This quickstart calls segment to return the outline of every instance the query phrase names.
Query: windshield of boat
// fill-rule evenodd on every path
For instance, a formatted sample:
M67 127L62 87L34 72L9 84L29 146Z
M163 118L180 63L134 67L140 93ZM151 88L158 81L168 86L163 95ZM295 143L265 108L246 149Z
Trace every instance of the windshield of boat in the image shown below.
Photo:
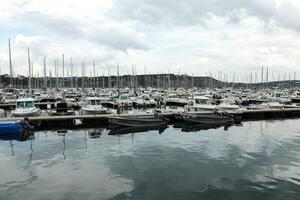
M121 97L120 95L120 100L127 100L128 98L128 96L122 95Z
M33 102L29 101L25 101L27 102L17 102L17 106L15 107L20 108L32 108L33 106Z
M165 103L165 106L172 106L183 107L188 103L182 102L172 102L170 101L169 103L169 101Z
M100 100L90 100L90 105L101 105L101 104Z
M208 100L206 99L195 99L195 103L198 104L207 104Z

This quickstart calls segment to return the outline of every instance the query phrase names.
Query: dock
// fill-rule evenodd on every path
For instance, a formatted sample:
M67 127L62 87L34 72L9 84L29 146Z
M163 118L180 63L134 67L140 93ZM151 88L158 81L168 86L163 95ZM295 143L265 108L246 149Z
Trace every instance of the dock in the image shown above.
M51 129L60 127L71 128L75 127L104 126L108 126L108 119L111 117L121 116L122 117L135 117L150 116L154 114L150 113L142 113L144 114L138 113L140 114L113 114L91 115L82 115L60 116L49 116L29 117L30 121L35 124L42 129ZM235 112L230 112L230 114L234 115L235 120L240 122L244 121L257 120L284 119L295 118L300 117L300 108L290 108L286 109L273 109L251 110L246 110ZM0 121L19 121L24 118L1 118ZM162 113L163 116L169 116L176 115L176 113ZM208 112L193 112L192 114L203 114Z

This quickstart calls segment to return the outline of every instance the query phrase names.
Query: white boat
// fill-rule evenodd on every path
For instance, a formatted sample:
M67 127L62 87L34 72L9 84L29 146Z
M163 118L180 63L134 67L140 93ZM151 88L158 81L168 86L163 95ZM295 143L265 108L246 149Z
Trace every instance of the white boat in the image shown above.
M222 102L219 106L218 104L218 110L225 111L236 111L240 109L240 106L233 104L223 102L223 104Z
M275 102L284 103L289 103L291 102L291 98L290 100L289 97L282 92L276 91L274 91L272 95L272 96L271 100ZM300 101L300 98L299 99Z
M272 109L283 109L284 108L284 104L283 104L279 102L265 102L267 103L263 103L260 105L264 108L266 108L269 109L267 108Z
M41 115L42 112L40 108L35 107L34 103L34 99L32 98L21 98L16 100L16 109L12 111L12 115L15 117L28 117L37 116Z
M81 109L80 114L84 114L89 115L89 114L93 115L100 114L108 114L110 113L108 109L102 106L101 98L97 97L86 97L84 101Z
M205 96L194 96L193 101L193 106L190 106L190 111L195 111L193 112L202 111L212 111L217 110L217 106L216 105L212 105L210 102L210 98L209 98Z
M163 109L161 109L158 111L165 113L181 113L186 111L187 105L187 101L183 99L177 98L166 98L164 102L164 104Z
M291 94L291 101L294 103L300 103L300 92L299 91L295 91L293 94L292 96Z

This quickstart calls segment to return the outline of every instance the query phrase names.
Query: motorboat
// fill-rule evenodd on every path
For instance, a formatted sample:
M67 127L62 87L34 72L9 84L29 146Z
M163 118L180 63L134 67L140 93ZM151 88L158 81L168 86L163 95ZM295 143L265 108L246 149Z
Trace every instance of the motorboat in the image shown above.
M202 111L212 111L217 110L217 106L216 105L212 105L210 102L210 98L205 96L194 96L193 101L193 105L189 107L190 111L195 111L193 112Z
M62 100L63 101L57 102L55 104L56 110L54 110L48 111L48 115L51 116L60 116L75 115L75 111L71 109L69 105L66 101Z
M206 113L194 115L192 114L185 114L175 115L174 117L176 121L181 122L193 124L208 124L215 125L230 124L234 122L234 117L226 113L219 113L213 112L215 113Z
M294 103L300 103L300 92L299 91L295 91L293 94L292 96L291 94L291 101Z
M178 98L167 98L164 100L164 104L163 109L160 110L160 112L167 113L181 113L186 111L187 105L188 104L186 100L176 97Z
M29 122L25 120L24 120L20 122L10 121L4 122L0 122L0 139L3 140L21 140L19 141L25 140L30 133L32 133L28 130L31 130L33 128L30 124L29 126Z
M15 117L28 117L37 116L41 115L42 112L40 108L35 107L34 100L33 98L21 98L16 100L16 109L12 111L12 115Z
M110 113L108 109L103 106L101 101L102 99L98 97L88 97L86 98L85 98L84 102L81 108L80 113L81 114L89 115L89 114L93 115L100 114L108 114Z
M163 118L155 116L143 116L141 117L110 117L109 119L109 123L113 125L129 127L147 127L162 126L167 125L167 120L166 122Z

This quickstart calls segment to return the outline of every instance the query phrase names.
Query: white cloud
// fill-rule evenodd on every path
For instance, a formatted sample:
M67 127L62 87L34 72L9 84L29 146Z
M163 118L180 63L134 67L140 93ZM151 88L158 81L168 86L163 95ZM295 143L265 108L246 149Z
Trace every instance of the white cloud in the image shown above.
M190 0L184 1L162 0L114 0L110 1L74 0L59 1L31 0L17 1L1 0L0 5L0 45L0 65L4 66L8 64L7 57L7 38L11 36L13 43L12 48L15 72L25 73L27 68L26 48L30 47L32 54L32 59L36 64L36 71L41 72L42 57L46 54L49 65L64 53L67 61L72 57L77 66L84 59L89 67L94 57L100 72L107 71L107 66L112 66L120 61L122 73L129 73L132 64L137 65L140 73L144 71L145 64L148 72L167 72L169 68L174 74L179 71L197 75L202 75L210 72L215 73L222 71L232 75L236 73L246 77L251 72L259 72L262 65L269 66L272 73L282 73L299 71L300 57L299 59L300 43L299 35L300 27L299 19L300 3L296 0Z

